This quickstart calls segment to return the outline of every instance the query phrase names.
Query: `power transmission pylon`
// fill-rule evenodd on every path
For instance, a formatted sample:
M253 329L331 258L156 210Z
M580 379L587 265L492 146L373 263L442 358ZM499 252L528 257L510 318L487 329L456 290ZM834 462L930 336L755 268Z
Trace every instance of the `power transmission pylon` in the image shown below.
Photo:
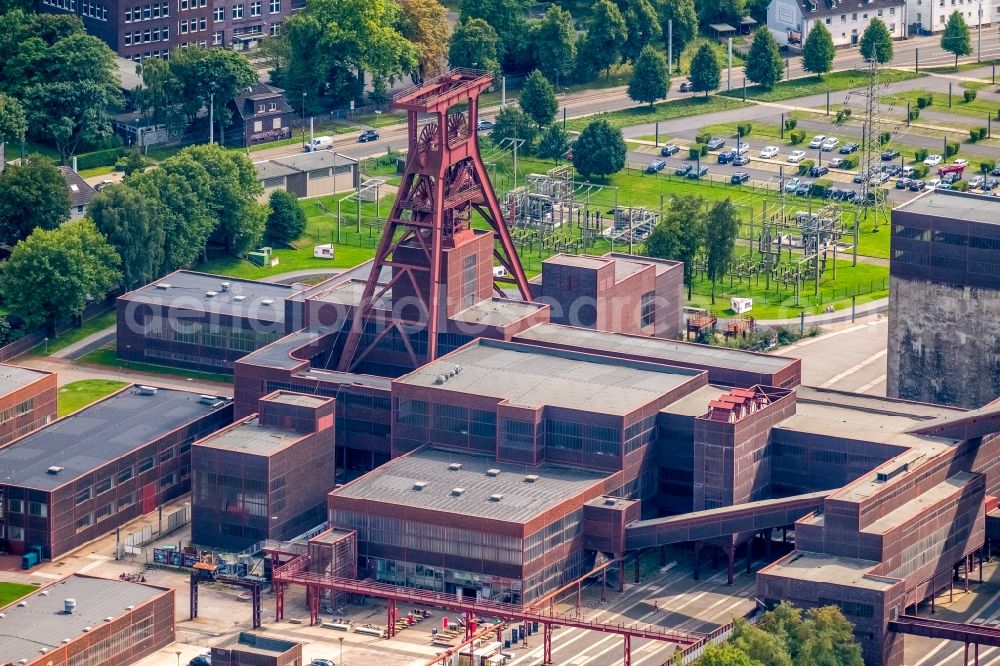
M863 208L862 220L872 219L876 231L881 223L889 223L889 214L887 208L887 200L879 185L871 183L876 173L881 174L881 153L882 149L880 112L881 96L878 82L879 62L873 58L868 61L868 79L866 89L860 94L864 97L865 107L862 132L860 173L864 176L861 185L861 204Z

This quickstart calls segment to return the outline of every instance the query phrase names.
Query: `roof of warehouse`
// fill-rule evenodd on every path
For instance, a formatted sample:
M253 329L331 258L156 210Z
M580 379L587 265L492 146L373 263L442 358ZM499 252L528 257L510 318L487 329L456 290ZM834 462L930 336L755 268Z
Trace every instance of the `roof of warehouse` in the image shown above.
M40 379L49 375L51 373L16 366L6 365L0 365L0 396L6 395L14 391L29 385Z
M529 468L522 465L497 462L494 457L454 452L428 447L394 459L361 478L334 491L330 495L420 508L513 522L524 522L604 481L606 474L578 469L545 465ZM414 483L427 482L421 490L414 490ZM497 476L487 476L487 470L500 470ZM525 481L527 474L537 476L532 482ZM449 469L454 463L462 467L457 470ZM496 501L489 499L496 495L502 496ZM463 489L459 495L453 491L457 488Z
M996 197L962 192L943 190L930 190L899 206L897 210L905 212L936 216L944 218L988 224L998 224L998 216L1000 216L1000 201Z
M423 386L433 389L498 398L508 404L532 408L549 406L588 410L606 414L624 415L639 409L697 376L699 371L581 353L484 339L478 340L420 367L395 381L401 384ZM439 384L439 377L447 377Z
M136 387L131 387L39 429L0 449L0 483L44 490L54 489L210 413L215 408L200 401L198 393L159 388L154 395L141 395ZM50 467L60 467L58 473L49 473Z
M196 446L204 447L262 456L270 456L305 437L307 433L261 424L257 417L251 417L240 423L236 424L212 434L196 443Z
M24 659L32 663L41 656L41 648L49 650L63 646L63 639L78 640L85 632L85 628L99 628L108 617L117 618L128 612L130 606L139 607L171 591L142 584L75 574L42 589L22 599L24 606L14 603L4 608L4 616L0 623L0 663L17 663ZM75 599L76 607L72 614L64 613L64 599Z

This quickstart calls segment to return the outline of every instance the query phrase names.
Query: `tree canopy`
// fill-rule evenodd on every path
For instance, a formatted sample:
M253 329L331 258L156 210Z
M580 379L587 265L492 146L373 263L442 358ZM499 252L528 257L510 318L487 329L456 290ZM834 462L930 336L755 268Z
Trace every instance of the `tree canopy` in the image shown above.
M623 59L635 63L645 46L659 42L662 36L662 30L657 12L649 0L616 0L626 26L627 38L622 50Z
M617 172L624 168L627 149L621 130L614 127L605 119L598 119L590 122L579 136L573 148L573 165L584 179L592 176L603 177Z
M647 46L643 50L636 63L628 85L627 94L632 101L648 103L652 107L656 100L666 98L670 83L667 73L667 64L665 56L654 48Z
M628 31L625 20L617 6L609 0L597 0L594 5L591 18L587 28L587 34L585 47L588 61L596 72L604 69L608 73L611 66L617 63L622 52L622 48L628 37Z
M27 132L27 119L22 106L18 100L9 95L0 93L0 143L19 143L24 139Z
M36 229L53 229L70 219L70 202L67 185L60 171L48 159L36 154L28 157L24 164L8 166L0 176L0 241L12 245L25 238Z
M264 238L265 242L271 246L281 246L288 247L305 232L307 221L305 214L294 195L284 190L275 190L270 194L269 199L270 212L267 219Z
M972 47L969 28L964 19L961 12L955 10L949 17L941 37L941 48L955 55L955 65L956 69L958 65L958 57L968 55L972 53Z
M883 21L877 18L873 18L863 33L860 42L860 54L867 60L875 60L882 65L893 60L893 48L892 37Z
M138 190L125 184L113 184L103 189L92 201L88 209L88 215L121 258L124 285L127 289L150 282L161 275L164 261L164 230L157 215L157 202Z
M747 79L769 89L781 80L784 65L777 42L768 27L761 27L756 30L746 59L745 70Z
M540 138L537 150L538 156L543 159L562 160L565 156L569 148L570 143L568 133L564 130L560 124L556 123L547 127Z
M668 37L672 37L673 58L676 62L685 46L698 36L698 17L694 0L662 0L657 4L660 24L662 29L664 47L669 48ZM672 32L668 35L668 21L672 21Z
M681 196L672 198L668 207L659 221L650 233L647 243L647 250L650 256L683 262L684 281L688 288L688 296L690 300L693 271L693 262L704 242L705 202L703 198L695 196Z
M533 147L533 143L537 133L537 129L531 117L519 108L513 106L509 106L501 109L494 119L494 125L490 135L494 143L498 145L502 143L509 148L514 140L521 142L523 153L530 153Z
M803 46L802 60L804 70L820 75L831 71L835 50L831 34L822 23L817 21L809 33Z
M532 26L532 39L534 58L539 70L549 79L557 82L572 73L576 59L576 36L573 24L573 18L569 12L562 9L557 4L551 4L541 19Z
M224 128L228 121L229 112L225 104L239 92L257 82L258 76L246 57L239 53L228 49L189 48L175 50L169 62L170 69L178 84L182 104L189 118L193 119L200 110L207 107L214 100L214 117L219 126L219 141L224 144Z
M524 38L527 33L527 9L529 4L529 0L462 0L461 4L460 19L478 18L488 22L495 30L500 39L501 49L501 61L509 67L514 67L524 57L525 47L529 42Z
M711 292L712 303L715 304L715 284L724 277L731 262L735 246L735 242L739 228L739 222L736 208L728 198L713 205L706 217L704 232L705 236L706 273L712 285Z
M439 74L445 69L448 51L448 43L451 31L447 16L447 9L437 0L399 0L402 13L400 33L418 49L418 65L411 75L415 83Z
M501 71L502 47L499 36L491 25L485 20L476 18L463 20L459 22L451 36L448 59L451 66L487 70L492 72L495 78L499 77Z
M704 92L707 99L709 92L716 90L720 86L721 77L720 66L715 52L708 43L702 43L692 60L689 78L693 92Z
M0 269L0 291L9 307L30 326L49 324L69 316L80 316L89 301L101 299L121 282L120 258L90 220L85 219L50 230L37 229L15 246L10 256Z
M534 70L527 78L522 88L519 99L519 105L523 111L529 115L540 128L549 125L554 119L558 110L558 103L553 86L540 71Z

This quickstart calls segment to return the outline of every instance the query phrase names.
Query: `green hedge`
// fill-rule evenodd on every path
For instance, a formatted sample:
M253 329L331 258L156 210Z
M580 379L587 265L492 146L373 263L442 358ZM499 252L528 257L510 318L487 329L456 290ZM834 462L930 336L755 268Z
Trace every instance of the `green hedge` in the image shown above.
M922 162L928 157L929 151L923 148L915 150L914 155L916 161Z
M917 97L917 107L921 109L933 105L933 97L932 93L927 95Z
M952 188L957 191L964 192L968 191L969 185L968 181L964 180L959 180L954 182Z
M703 143L698 143L693 146L689 147L689 159L697 159L702 156L707 155L707 144Z
M791 145L802 143L806 137L806 132L803 130L792 131L789 137Z
M77 171L107 166L114 166L119 158L127 154L127 150L121 147L85 153L77 156Z
M927 165L922 164L918 164L913 167L913 171L914 177L918 178L922 178L928 174L929 168Z
M750 135L752 130L752 124L748 122L746 123L741 123L737 124L737 130L740 135L744 137Z
M976 128L972 128L969 130L970 138L970 142L975 142L987 138L988 133L988 129L985 127L980 127Z
M891 132L887 131L882 131L879 136L879 141L880 145L884 145L890 142L892 137Z
M917 120L919 117L920 112L919 109L911 109L908 113L908 117L910 122Z
M811 169L815 164L813 160L806 159L799 162L798 167L798 175L802 176L808 174Z
M963 94L964 102L969 103L975 100L977 96L977 90L965 90Z
M695 144L706 144L710 140L711 136L707 134L700 134L695 136Z
M948 142L946 145L946 151L945 158L953 156L959 152L960 148L960 144L957 142Z
M987 160L980 163L980 169L981 173L986 174L990 173L996 166L996 162L993 160Z
M833 181L830 179L818 179L812 184L811 193L816 196L824 196L829 188L833 186Z
M835 123L837 124L842 124L851 117L851 109L844 109L837 111Z
M859 157L854 156L843 158L843 164L842 168L849 170L853 169L857 167L859 162Z
M784 122L785 130L794 130L797 125L797 119L786 119ZM1000 111L997 112L1000 114Z

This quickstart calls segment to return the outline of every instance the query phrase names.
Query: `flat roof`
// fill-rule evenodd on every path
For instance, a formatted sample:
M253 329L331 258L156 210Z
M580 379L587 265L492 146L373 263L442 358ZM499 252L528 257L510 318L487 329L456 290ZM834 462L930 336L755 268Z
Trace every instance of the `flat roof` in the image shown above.
M278 394L269 398L268 401L278 403L301 406L314 407L320 406L330 401L329 398L320 397L297 393L283 391Z
M0 396L6 395L24 387L28 386L41 379L50 375L50 373L11 365L0 365Z
M589 350L641 355L659 361L668 362L680 362L715 368L760 373L774 373L795 363L797 359L743 351L715 346L702 345L652 337L605 332L556 324L544 323L532 327L516 335L514 340L527 342L534 341L585 348Z
M271 657L281 655L295 648L299 643L285 639L245 632L241 632L223 643L219 648L233 650L248 654L262 655Z
M298 359L291 356L292 352L302 348L326 335L333 333L333 329L319 327L315 328L302 329L282 337L275 341L248 354L236 362L244 364L291 370L308 361L304 359Z
M285 177L299 173L298 170L283 164L270 160L253 163L259 180L277 177Z
M196 443L196 446L205 447L262 456L269 456L274 454L306 436L306 433L261 424L258 417L252 417L212 434Z
M595 270L603 267L612 262L613 259L588 255L580 255L560 253L551 256L544 261L543 264L562 265Z
M214 411L213 406L200 402L198 393L159 388L154 395L141 395L137 387L133 386L39 429L0 449L0 484L50 490L73 481L99 467ZM63 469L57 474L50 474L47 470L54 465ZM230 398L219 398L228 404Z
M495 298L479 302L455 314L450 319L457 321L493 326L503 327L530 316L547 306L536 303L507 299Z
M977 476L967 472L959 472L886 514L866 527L862 528L860 532L880 534L900 525L918 516L923 515L925 511L959 492L964 488Z
M83 636L86 627L99 628L107 617L118 618L127 612L130 606L140 606L170 592L164 589L137 583L73 574L22 599L25 605L11 604L3 609L5 616L0 622L0 663L17 663L24 659L31 663L41 657L41 648L54 649L63 646L63 639L75 640ZM67 598L76 600L76 608L72 614L64 613L64 602Z
M274 322L284 322L285 313L284 300L296 292L295 288L289 285L251 280L240 279L191 271L179 270L120 297L124 300L193 311L209 312L241 317L249 317ZM228 290L224 289L223 283L228 283ZM208 292L215 292L212 296L208 296Z
M866 575L870 570L880 564L874 561L820 554L801 551L797 551L765 568L760 573L822 583L826 583L870 590L884 591L890 588L897 582L888 578Z
M709 384L700 387L694 391L676 400L659 411L681 416L698 417L703 416L709 411L709 403L718 399L723 395L728 394L731 388Z
M406 506L512 522L526 522L566 500L579 494L604 481L607 475L587 470L546 465L528 468L523 465L498 462L493 456L481 456L426 447L392 460L359 479L333 491L331 495L384 503L395 506ZM413 489L416 482L426 482L422 490ZM500 470L497 476L487 476L487 470ZM534 482L525 482L526 475L536 475ZM448 467L454 464L462 466L454 472ZM452 493L455 488L463 489L460 495ZM493 495L503 496L497 501L490 500Z
M1000 224L1000 200L992 196L945 190L930 190L899 206L896 210L959 220L989 224Z
M698 371L521 344L503 342L481 338L396 380L399 384L414 385L460 393L494 397L508 404L533 408L549 406L596 411L603 414L626 415L648 404L664 394L686 383L698 375ZM446 376L460 365L461 371L439 384L438 377Z

